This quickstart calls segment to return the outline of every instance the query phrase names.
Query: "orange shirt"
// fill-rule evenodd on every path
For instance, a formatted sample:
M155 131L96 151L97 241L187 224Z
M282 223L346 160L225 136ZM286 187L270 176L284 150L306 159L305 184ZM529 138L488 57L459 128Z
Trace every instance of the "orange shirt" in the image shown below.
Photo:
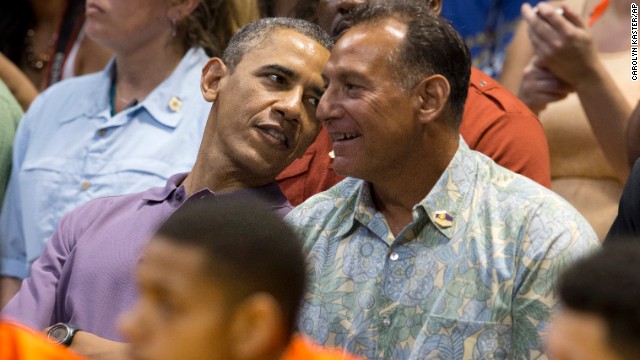
M2 321L0 324L0 359L23 360L82 360L83 358L67 349L60 346L51 344L40 334L21 325L15 323Z
M282 360L362 360L362 359L351 354L342 349L331 349L325 348L300 335L295 335L293 338L289 347L282 358Z
M496 81L476 68L472 68L468 95L463 115L460 133L470 148L486 155L502 166L530 178L549 189L551 184L549 151L543 127L537 117L514 95ZM332 171L332 160L329 155L332 149L332 145L324 126L316 139L301 158L297 159L278 176L277 180L284 194L295 207L314 194L326 190L344 178Z

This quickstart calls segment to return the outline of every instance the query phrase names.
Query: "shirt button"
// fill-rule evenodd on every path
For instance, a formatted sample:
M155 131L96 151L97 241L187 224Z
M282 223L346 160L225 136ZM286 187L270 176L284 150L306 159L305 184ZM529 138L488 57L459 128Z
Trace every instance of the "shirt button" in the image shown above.
M399 259L399 254L395 252L392 252L389 257L392 261L395 261Z
M105 129L101 129L98 131L98 135L101 137L104 137L106 134L107 130Z
M90 187L90 183L86 180L81 183L81 188L84 190L86 190Z
M177 193L175 197L177 201L182 201L182 197L183 198L181 193Z
M480 80L479 85L482 87L487 85L487 82L485 81L481 81Z
M383 320L383 324L386 328L387 327L391 325L391 319L388 317L384 317Z

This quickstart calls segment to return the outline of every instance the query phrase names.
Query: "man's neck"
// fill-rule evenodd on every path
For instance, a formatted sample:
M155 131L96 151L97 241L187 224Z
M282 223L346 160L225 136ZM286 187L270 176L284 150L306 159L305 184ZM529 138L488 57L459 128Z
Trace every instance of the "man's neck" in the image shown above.
M448 166L457 151L458 141L444 143L440 146L434 146L438 142L432 141L428 151L423 151L423 155L416 157L411 166L404 166L402 170L394 172L392 176L383 176L378 179L371 181L372 196L378 211L383 214L392 232L396 236L409 224L413 221L412 214L413 207L421 201L429 194Z
M206 188L214 192L223 193L243 189L260 187L275 182L275 176L263 176L252 173L250 169L243 169L231 162L226 160L223 156L214 156L202 161L205 158L200 154L192 170L183 183L188 197L201 190Z

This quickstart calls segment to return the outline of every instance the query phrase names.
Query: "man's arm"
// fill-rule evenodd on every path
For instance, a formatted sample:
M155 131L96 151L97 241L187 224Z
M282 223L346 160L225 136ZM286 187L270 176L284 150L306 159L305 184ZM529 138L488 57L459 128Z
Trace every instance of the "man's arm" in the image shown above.
M118 342L99 337L96 335L83 331L79 331L75 335L69 348L79 354L94 360L113 360L128 359L130 344Z
M74 235L74 212L64 216L53 235L48 241L42 254L34 263L31 269L31 276L23 281L19 291L11 301L2 309L2 315L6 316L35 329L41 330L53 324L51 322L65 321L66 319L55 319L58 296L58 288L64 266L75 244Z
M513 359L544 357L544 345L542 340L546 335L550 318L560 305L555 289L558 278L565 268L580 258L599 248L599 239L586 221L575 209L557 199L548 199L535 211L528 216L528 222L516 250L516 268L511 310L513 322L512 337Z

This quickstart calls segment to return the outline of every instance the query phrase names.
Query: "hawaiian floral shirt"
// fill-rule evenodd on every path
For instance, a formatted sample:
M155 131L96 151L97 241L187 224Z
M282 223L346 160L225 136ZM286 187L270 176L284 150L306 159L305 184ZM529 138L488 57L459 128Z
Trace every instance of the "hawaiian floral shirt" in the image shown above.
M550 315L557 305L554 286L559 273L569 264L599 246L598 238L582 216L557 195L528 179L504 169L482 154L473 151L461 140L457 153L430 193L413 208L413 221L396 238L392 234L382 214L375 209L369 184L362 180L347 178L329 190L311 198L290 213L286 219L296 227L304 242L309 262L309 283L298 325L301 332L329 347L338 346L371 359L497 359L545 358L543 339Z

